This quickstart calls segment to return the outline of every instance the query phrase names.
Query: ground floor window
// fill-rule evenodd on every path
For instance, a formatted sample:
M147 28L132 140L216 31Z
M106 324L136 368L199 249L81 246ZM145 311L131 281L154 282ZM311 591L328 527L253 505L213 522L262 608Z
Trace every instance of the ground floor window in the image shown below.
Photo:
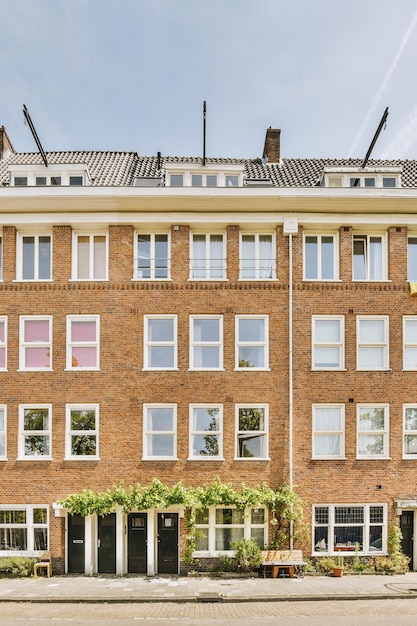
M203 556L214 556L220 553L233 551L235 543L241 539L254 539L260 547L264 548L267 538L267 513L265 509L261 508L241 510L231 507L211 507L196 511L196 555Z
M386 552L387 548L387 518L386 505L375 504L367 505L317 505L313 507L314 544L313 549L314 553L339 554L353 554L357 551L363 554L374 554Z
M48 550L48 507L44 505L33 505L27 506L11 505L9 506L0 506L0 553L10 552L12 554L25 552L29 555L34 552Z

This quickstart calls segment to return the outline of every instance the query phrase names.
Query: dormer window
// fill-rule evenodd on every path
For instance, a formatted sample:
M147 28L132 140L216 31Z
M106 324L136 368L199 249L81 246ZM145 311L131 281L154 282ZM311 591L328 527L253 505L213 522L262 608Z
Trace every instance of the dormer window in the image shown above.
M222 164L210 162L203 166L198 163L180 163L176 162L166 164L166 185L174 187L213 188L227 188L242 187L244 183L244 163L226 163Z
M11 165L9 168L10 180L13 187L44 187L67 186L83 186L89 184L89 174L86 164L51 164L47 167L40 165L31 165Z
M383 168L371 167L361 168L325 167L321 184L330 188L343 188L347 187L354 188L394 188L401 187L401 178L402 168L398 166L388 166Z

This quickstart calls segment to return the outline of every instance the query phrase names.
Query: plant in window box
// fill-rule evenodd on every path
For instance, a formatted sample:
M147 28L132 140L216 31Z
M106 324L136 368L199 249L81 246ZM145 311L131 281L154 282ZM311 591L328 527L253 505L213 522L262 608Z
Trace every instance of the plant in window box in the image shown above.
M344 567L344 559L343 555L339 553L337 557L337 560L336 565L333 569L333 576L336 577L340 577L343 575Z

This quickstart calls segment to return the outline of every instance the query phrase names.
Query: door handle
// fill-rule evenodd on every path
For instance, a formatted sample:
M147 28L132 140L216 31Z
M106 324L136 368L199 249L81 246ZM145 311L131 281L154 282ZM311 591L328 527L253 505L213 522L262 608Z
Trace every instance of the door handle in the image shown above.
M101 541L99 538L97 541L97 547L100 548L101 546Z

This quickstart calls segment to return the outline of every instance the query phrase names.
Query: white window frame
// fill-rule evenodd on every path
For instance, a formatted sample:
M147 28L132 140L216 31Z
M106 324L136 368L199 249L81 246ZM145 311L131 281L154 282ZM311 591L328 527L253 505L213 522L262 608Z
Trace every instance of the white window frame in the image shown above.
M403 370L408 371L417 371L417 316L403 316ZM415 341L410 341L407 337L407 322L413 322L416 326ZM415 353L415 365L410 367L407 363L406 355L408 353Z
M156 280L157 281L165 281L171 279L171 240L170 233L162 232L140 232L136 231L134 239L134 279L144 281ZM150 241L149 276L144 277L140 275L143 269L139 267L139 238L141 235L150 237ZM162 236L166 237L167 252L166 267L157 267L156 261L157 261L155 252L156 244L155 238L158 236ZM156 274L163 269L166 273L166 276L157 276Z
M72 280L79 282L86 281L93 282L102 281L108 281L109 251L108 232L102 232L73 232L73 242L72 247L73 251L72 258ZM78 278L78 243L79 237L89 237L89 276L85 278ZM94 278L95 267L94 264L94 237L105 237L105 262L104 275L98 278Z
M190 353L189 358L190 366L190 370L207 371L224 371L223 362L223 315L190 315ZM219 330L219 341L200 341L195 339L194 322L199 319L204 320L218 320ZM214 368L198 366L195 364L194 353L194 348L200 348L204 349L205 347L218 349L219 361L219 366Z
M329 316L331 315L312 315L312 370L345 370L345 317L342 315ZM317 339L317 322L327 322L339 322L340 341L336 342L328 341L324 342ZM315 364L316 360L316 351L322 348L326 349L337 349L339 354L338 365L334 366L327 364L325 365Z
M144 369L147 370L174 370L178 369L178 343L177 336L178 338L177 325L177 315L144 315ZM149 321L153 319L169 319L173 321L173 341L151 341L149 338ZM153 347L160 347L173 348L174 361L172 366L168 367L151 367L149 364L149 350Z
M16 269L17 281L30 282L52 282L52 270L53 248L53 239L51 234L49 231L45 232L23 232L17 232L16 251ZM34 237L34 256L33 260L34 270L34 278L23 278L23 249L24 251L23 239L29 237ZM49 237L50 249L49 278L39 278L39 260L40 252L39 248L40 244L39 239L42 237Z
M223 404L205 403L201 403L199 404L190 404L189 409L189 460L208 461L214 460L215 461L223 460ZM209 430L198 430L193 428L194 420L194 409L200 409L198 408L207 409L213 409L218 411L217 417L218 425L218 429L213 431ZM194 455L193 452L194 436L209 436L214 434L217 438L218 446L218 455Z
M52 316L48 315L42 316L37 316L34 315L30 316L19 316L19 334L20 338L19 349L19 371L52 371ZM25 321L31 322L32 321L48 321L49 333L49 339L45 342L41 341L37 342L25 342L24 338L25 330ZM44 348L49 350L49 367L26 367L25 363L26 359L26 350L31 348Z
M235 461L269 461L269 403L242 403L235 406L235 425L236 423L235 432ZM264 412L264 428L262 429L252 431L246 430L240 430L239 425L239 413L240 409L262 409ZM245 456L239 456L239 446L240 436L245 434L248 435L252 434L255 437L261 437L263 441L264 451L264 455L255 457Z
M189 280L196 281L202 281L206 280L215 281L227 280L227 264L226 241L226 237L224 232L215 233L217 232L192 232L190 235L190 242L189 246L190 252L190 269ZM222 255L220 259L211 259L211 238L212 236L222 237ZM194 236L205 237L205 254L204 259L196 259L194 256ZM204 267L195 267L197 261L204 262ZM213 261L218 264L213 269L212 265ZM220 273L222 276L211 275ZM205 275L201 276L200 277L200 273Z
M389 459L389 404L381 403L362 403L357 405L357 453L356 458L359 460L368 460ZM374 409L384 409L384 425L383 429L360 429L361 419L360 421L361 410L371 410ZM360 436L382 436L383 444L381 454L360 454Z
M255 280L266 281L276 280L277 276L276 267L276 233L266 232L255 233L247 232L240 232L240 243L239 250L240 254L239 267L239 280L246 281L246 280L253 281ZM260 257L260 243L259 238L263 236L267 236L271 238L271 249L272 255L270 261L270 267L262 267L261 264L262 260ZM243 254L243 238L246 236L254 237L255 253L255 259L246 259ZM254 261L255 265L254 267L245 267L245 261ZM270 270L271 276L262 276L262 272L265 272ZM244 275L251 272L250 276Z
M18 454L18 460L33 461L52 461L52 404L23 404L19 406L19 431ZM48 428L43 430L24 430L24 413L27 408L27 410L40 409L47 409L48 413ZM25 455L25 437L30 434L37 436L49 437L49 454L42 455L44 454Z
M303 233L303 279L309 281L335 281L339 280L339 238L337 232L331 232L327 233L323 232L319 233L307 231ZM323 244L323 238L327 238L333 238L333 268L332 266L333 275L331 278L327 277L323 277L323 260L322 256ZM317 255L317 265L316 270L317 276L313 277L307 277L307 238L314 237L318 240L316 241Z
M99 460L99 404L66 404L66 460L72 460L81 461L85 460L89 461L94 460ZM89 430L77 430L71 429L71 414L72 410L79 411L95 411L95 429ZM88 437L91 436L95 437L96 447L96 451L94 455L78 455L72 453L72 437L82 437L84 436Z
M49 506L46 504L34 504L30 505L14 504L8 505L0 505L0 511L24 511L26 514L26 521L24 524L14 523L0 523L0 557L16 557L20 556L31 557L38 556L45 548L38 550L35 549L35 528L46 529L47 533L47 542L46 549L50 549L49 548L50 535L49 528L50 517L49 512ZM9 529L26 529L27 533L27 550L1 549L2 541L3 531ZM34 509L41 509L46 510L46 523L34 522Z
M384 371L389 370L389 316L358 315L356 320L357 350L357 371ZM384 323L384 338L382 342L362 341L360 339L360 330L361 322L368 322L379 321ZM381 367L373 367L365 366L362 362L364 358L363 353L365 350L379 349L382 350L382 360L383 362Z
M143 405L143 455L142 460L157 461L161 460L172 461L177 461L177 403L147 403ZM147 422L148 424L148 410L153 408L157 409L160 408L168 408L172 409L172 429L168 430L154 430L148 429ZM148 450L148 438L157 433L168 437L172 437L173 447L173 456L151 455Z
M416 413L417 418L417 404L404 404L403 407L403 459L408 459L417 460L417 423L415 429L407 428L407 413L409 409ZM407 446L406 444L407 438L411 438L416 441L416 453L407 453Z
M378 282L387 281L387 257L388 253L387 248L387 237L386 233L381 233L375 232L370 233L362 232L353 232L352 237L352 279L356 282ZM372 256L370 253L370 248L371 238L381 238L381 277L375 278L371 278L372 266ZM354 251L355 237L357 241L361 240L365 241L365 251L364 255L365 271L365 278L360 278L355 276L355 256Z
M4 453L5 454L1 454L1 448L0 451L0 460L7 460L7 405L3 404L1 405L0 406L0 412L3 412L3 429L0 429L0 439L3 439Z
M244 371L248 372L259 371L269 371L269 315L237 315L235 318L235 371ZM258 320L264 320L265 335L263 341L258 341L254 340L250 341L241 341L239 331L240 327L239 320L251 320L249 319ZM256 347L264 348L264 365L260 367L240 366L240 348L245 348Z
M341 459L345 458L345 404L313 404L312 409L312 426L313 430L312 435L312 458L317 460L336 459ZM317 414L320 409L327 409L336 409L340 411L340 429L317 429ZM339 454L319 454L316 450L316 438L323 437L325 436L337 436L339 439Z
M407 240L407 280L410 282L417 282L417 234L413 234L409 233ZM412 266L410 256L410 246L413 246L415 252L414 253L415 258L414 263L414 267L415 275L411 275Z
M66 370L77 371L95 371L100 370L100 315L66 315ZM72 341L72 322L95 322L96 326L96 342L82 341ZM80 367L73 365L73 354L72 349L79 347L85 348L90 347L96 347L96 365L91 367L84 366Z
M7 316L0 316L0 324L3 324L4 334L4 341L0 341L0 350L4 350L4 367L0 367L0 371L7 371L7 328L8 320Z
M382 503L328 504L313 504L312 509L312 556L321 556L328 555L333 556L341 554L352 556L356 555L355 546L353 542L348 551L341 551L334 548L338 545L334 540L337 535L337 527L342 526L363 527L363 543L362 548L359 552L360 555L381 556L387 553L388 524L387 505ZM336 508L357 508L363 507L363 523L345 523L347 524L336 523ZM382 534L381 549L372 548L370 540L370 530L372 526L377 527L382 526ZM315 529L321 527L327 529L327 534L328 544L325 549L319 550L315 538ZM316 523L315 513L316 509L328 509L328 519L327 523ZM371 508L382 508L383 518L383 522L371 522Z
M242 530L242 538L247 539L252 539L252 529L263 529L263 547L267 546L268 538L268 510L264 507L246 507L242 512L242 524L216 524L216 510L236 510L236 506L218 505L213 505L203 510L208 512L208 523L195 523L196 532L201 531L207 538L208 550L195 550L192 557L214 557L222 555L232 556L235 550L216 550L216 528L222 529L224 528L231 529L233 528ZM264 523L260 524L252 523L252 510L264 510Z

